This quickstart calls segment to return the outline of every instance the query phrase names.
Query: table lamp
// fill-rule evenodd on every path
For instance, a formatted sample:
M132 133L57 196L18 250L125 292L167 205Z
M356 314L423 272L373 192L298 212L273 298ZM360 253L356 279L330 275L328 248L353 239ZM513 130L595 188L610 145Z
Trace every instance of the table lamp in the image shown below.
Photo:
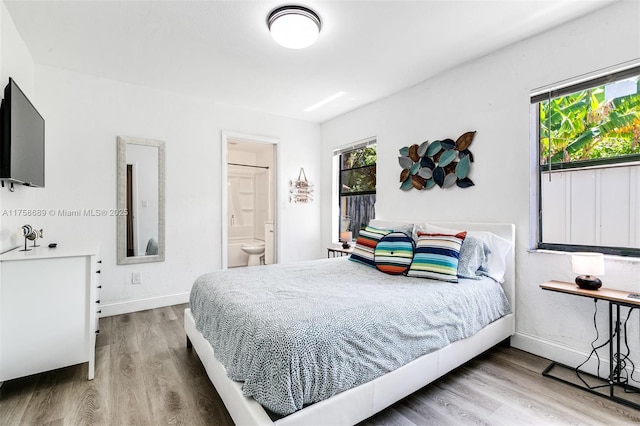
M344 232L340 232L340 240L342 243L342 249L346 249L350 248L350 244L352 240L352 232L348 231L342 231Z
M602 253L577 252L572 254L572 271L577 274L579 274L575 279L576 284L583 289L596 290L602 286L602 281L594 275L604 275L605 271L604 266L604 258Z

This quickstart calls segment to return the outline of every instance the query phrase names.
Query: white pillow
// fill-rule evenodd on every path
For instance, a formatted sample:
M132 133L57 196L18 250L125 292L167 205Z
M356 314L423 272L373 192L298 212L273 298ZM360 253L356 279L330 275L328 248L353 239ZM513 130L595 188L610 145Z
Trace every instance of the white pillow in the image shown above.
M506 257L513 245L507 240L489 231L467 231L467 236L474 236L485 241L489 248L488 259L488 272L478 271L500 283L504 283L504 275L506 271ZM454 234L466 230L457 230L439 227L428 223L416 227L418 232Z

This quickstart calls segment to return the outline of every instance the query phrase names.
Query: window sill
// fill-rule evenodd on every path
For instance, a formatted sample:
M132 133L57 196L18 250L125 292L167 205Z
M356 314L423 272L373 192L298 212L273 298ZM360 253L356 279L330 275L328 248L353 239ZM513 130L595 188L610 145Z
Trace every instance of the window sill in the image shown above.
M608 259L617 262L624 262L634 264L640 264L640 257L628 256L623 256L607 254L604 254L605 259ZM530 254L555 255L561 255L563 256L570 255L574 252L556 250L542 249L529 249L526 251Z

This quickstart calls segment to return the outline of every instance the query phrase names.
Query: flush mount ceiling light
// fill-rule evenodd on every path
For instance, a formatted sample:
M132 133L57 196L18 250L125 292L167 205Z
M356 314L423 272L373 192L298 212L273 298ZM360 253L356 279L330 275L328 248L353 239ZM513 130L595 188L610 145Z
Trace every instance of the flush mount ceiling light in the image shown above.
M319 16L311 10L302 6L288 5L277 8L270 13L267 21L272 37L276 42L284 47L292 49L300 49L305 48L311 45L317 40L321 27L321 22Z

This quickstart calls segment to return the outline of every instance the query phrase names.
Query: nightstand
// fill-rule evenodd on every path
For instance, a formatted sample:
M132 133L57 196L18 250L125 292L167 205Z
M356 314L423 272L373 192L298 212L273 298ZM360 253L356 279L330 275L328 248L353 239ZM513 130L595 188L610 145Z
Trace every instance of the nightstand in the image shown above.
M342 248L342 246L327 247L327 256L328 258L345 256L351 254L354 246L352 245L350 248L346 249Z
M627 322L632 312L640 307L640 295L626 291L617 290L603 287L598 290L590 290L582 289L573 283L557 281L550 281L540 285L542 289L576 296L592 298L597 307L597 301L603 301L608 303L608 341L601 343L591 342L592 350L587 359L577 367L571 367L554 361L543 371L543 375L592 393L635 408L640 410L640 389L629 384L628 379L633 371L633 364L628 365L630 357L628 343ZM608 377L594 376L579 369L593 357L597 357L599 370L600 360L596 350L609 345L609 370ZM551 371L557 367L561 367L561 375L552 375ZM624 354L621 350L621 331L624 336ZM568 370L574 371L575 377L566 374ZM621 315L621 308L626 308L626 314ZM587 383L586 378L590 378L592 384ZM594 324L598 336L598 331L595 322ZM631 372L627 371L627 367L631 368Z

